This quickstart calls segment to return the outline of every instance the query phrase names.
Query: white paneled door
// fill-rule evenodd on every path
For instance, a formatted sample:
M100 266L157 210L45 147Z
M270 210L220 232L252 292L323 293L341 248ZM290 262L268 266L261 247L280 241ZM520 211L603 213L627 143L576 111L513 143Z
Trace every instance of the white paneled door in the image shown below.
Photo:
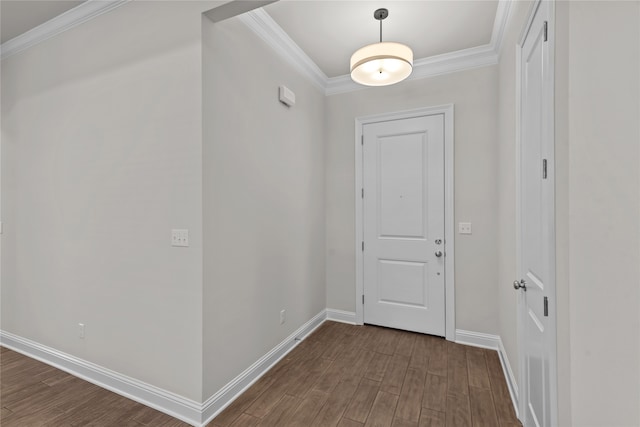
M521 418L525 427L555 425L555 284L554 175L553 83L551 58L550 19L547 2L540 2L521 47L521 126L520 151L520 276L513 286L521 293L519 307L521 343L521 353L523 357L523 401Z
M444 113L419 117L363 124L363 208L364 248L363 255L364 319L365 323L442 336L445 336L445 281L444 200L445 196L444 165Z

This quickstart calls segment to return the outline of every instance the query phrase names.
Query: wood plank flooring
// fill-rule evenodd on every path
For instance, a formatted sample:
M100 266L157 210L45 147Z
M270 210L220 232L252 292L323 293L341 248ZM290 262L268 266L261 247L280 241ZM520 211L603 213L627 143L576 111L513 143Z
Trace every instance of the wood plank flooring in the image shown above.
M355 326L327 321L211 422L208 427L276 426L281 427L434 427L438 426L459 427L512 427L521 426L515 415L497 352L460 345L430 336L372 326Z
M45 364L0 346L0 426L5 427L58 426L107 426L130 427L154 426L165 427L180 427L189 425L167 415L104 389Z
M496 352L459 345L434 337L372 326L355 326L332 322L326 322L261 378L210 423L207 427L326 427L365 427L489 426L512 427L521 426L515 416L500 363ZM0 423L3 427L52 426L151 426L168 427L189 425L173 418L5 348L0 348Z

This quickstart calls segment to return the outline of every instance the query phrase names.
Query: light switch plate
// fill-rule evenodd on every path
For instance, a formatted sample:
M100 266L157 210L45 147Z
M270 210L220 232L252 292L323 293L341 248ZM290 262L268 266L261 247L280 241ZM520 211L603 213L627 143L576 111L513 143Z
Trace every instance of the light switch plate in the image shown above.
M459 225L459 234L472 234L472 228L471 223L467 222L460 222Z
M172 229L171 242L172 246L177 247L189 247L189 240L188 229Z

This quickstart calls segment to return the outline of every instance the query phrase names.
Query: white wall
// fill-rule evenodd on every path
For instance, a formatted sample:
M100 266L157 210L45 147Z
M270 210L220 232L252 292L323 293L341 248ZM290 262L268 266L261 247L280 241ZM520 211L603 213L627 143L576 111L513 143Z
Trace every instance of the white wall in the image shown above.
M215 23L203 18L204 114L203 168L204 244L204 399L210 396L326 307L324 247L324 95L304 77L295 72L237 18ZM296 93L296 105L289 109L278 101L278 85L285 85ZM287 322L280 326L279 312L286 308Z
M638 219L640 215L640 125L638 120L640 113L640 35L639 2L596 2L587 1L569 3L568 120L568 165L558 165L569 169L569 306L564 308L570 312L571 390L572 422L580 426L640 426L640 324L638 316L640 309L640 229Z
M200 12L213 7L216 2L132 2L2 61L2 218L5 226L2 241L2 329L198 401L202 390L202 214ZM171 248L170 228L189 228L190 248ZM79 339L77 323L86 324L86 339Z
M355 167L354 146L355 130L354 119L361 116L451 103L455 104L455 221L473 222L473 235L467 236L456 235L455 248L456 328L487 333L498 333L498 324L496 295L498 257L497 178L497 138L498 72L497 67L491 66L420 80L407 81L390 87L372 88L326 97L326 136L325 159L326 163L327 279L327 307L355 312L355 196L354 187Z

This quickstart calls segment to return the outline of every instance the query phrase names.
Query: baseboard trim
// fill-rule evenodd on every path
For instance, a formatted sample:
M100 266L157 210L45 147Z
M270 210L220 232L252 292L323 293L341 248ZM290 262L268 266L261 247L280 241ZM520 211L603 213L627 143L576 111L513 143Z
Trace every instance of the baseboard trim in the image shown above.
M489 334L456 329L456 335L455 342L461 344L477 347L495 350L499 350L500 337L496 335Z
M320 312L208 399L202 404L100 366L16 335L0 330L0 344L8 348L50 365L111 391L160 411L194 426L199 427L206 425L319 326L327 320L355 324L355 313L340 310L326 309ZM456 329L456 343L490 349L498 351L499 356L515 411L518 416L518 386L500 336Z
M501 338L499 342L499 347L498 351L503 370L507 383L508 388L512 401L516 415L519 419L519 397L518 386L503 344Z
M76 357L19 336L0 330L0 345L52 366L94 384L174 417L194 426L200 426L201 404L197 402L116 372Z
M506 380L508 388L516 415L519 416L519 407L518 388L507 354L500 336L489 334L456 329L456 343L494 350L498 352L499 357Z
M271 368L326 320L326 310L323 310L312 318L270 351L208 399L203 403L202 426L206 425Z
M208 399L202 404L92 363L5 331L0 331L0 345L52 366L113 392L162 412L196 427L205 426L218 414L326 320L327 316L326 310L322 310L279 344Z
M327 316L325 317L329 320L355 325L356 323L356 313L347 311L332 309L326 309Z

